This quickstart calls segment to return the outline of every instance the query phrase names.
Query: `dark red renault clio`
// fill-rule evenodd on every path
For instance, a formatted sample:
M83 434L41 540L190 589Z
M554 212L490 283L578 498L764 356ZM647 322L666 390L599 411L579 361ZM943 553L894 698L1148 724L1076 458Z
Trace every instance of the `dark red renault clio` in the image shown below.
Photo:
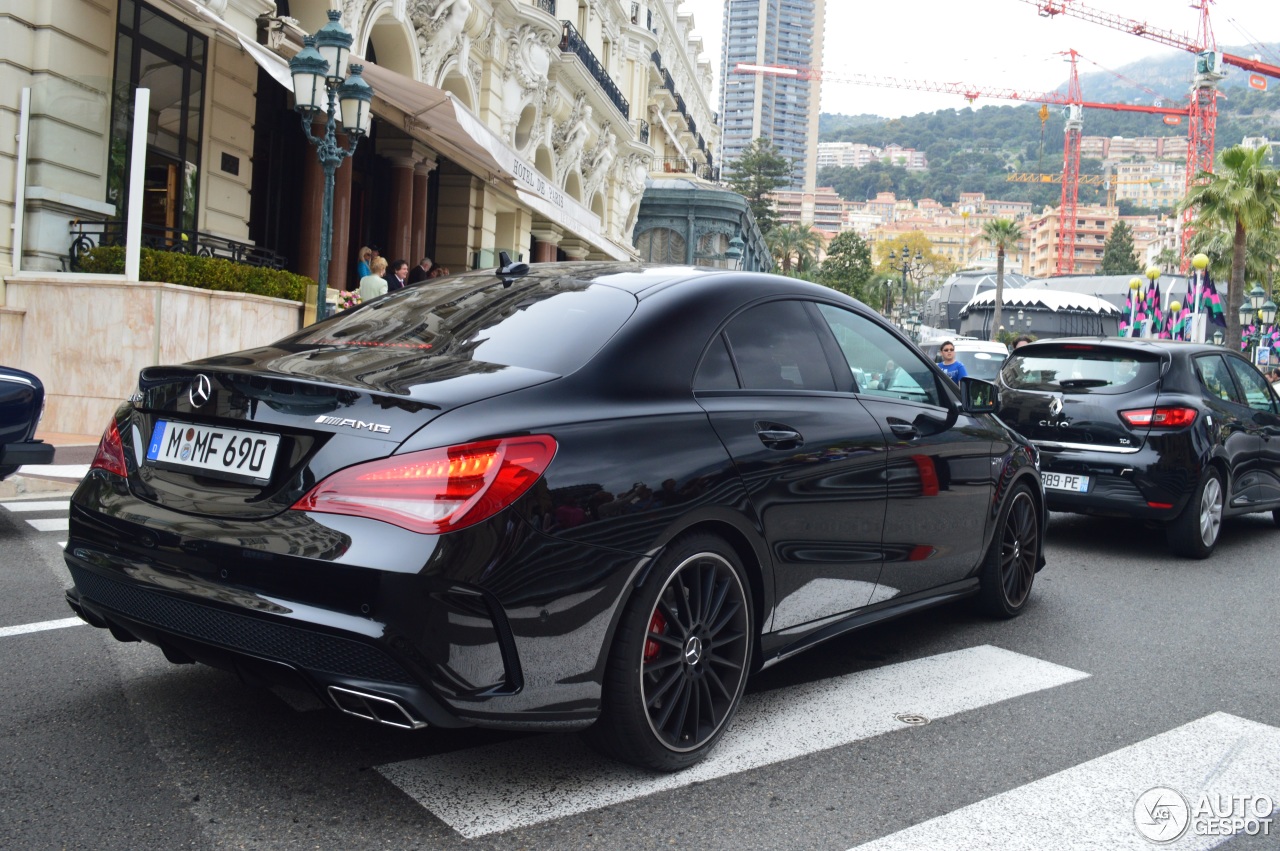
M1081 338L1038 342L1018 348L1005 362L999 376L1002 421L1025 436L1040 450L1047 505L1053 511L1143 519L1163 524L1173 551L1191 558L1208 558L1217 543L1223 517L1271 510L1280 524L1280 403L1263 375L1245 357L1215 345L1147 339Z

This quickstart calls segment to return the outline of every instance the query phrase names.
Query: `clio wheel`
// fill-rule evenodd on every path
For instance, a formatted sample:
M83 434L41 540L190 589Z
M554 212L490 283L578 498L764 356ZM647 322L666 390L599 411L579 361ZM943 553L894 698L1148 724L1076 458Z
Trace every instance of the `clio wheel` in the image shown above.
M659 560L643 587L628 604L612 647L603 690L601 717L586 736L596 747L625 762L662 771L675 771L695 764L709 752L728 727L740 703L749 668L753 633L753 617L749 589L739 557L727 543L713 535L695 534L674 542Z
M1179 516L1166 527L1166 539L1176 555L1194 559L1204 559L1211 555L1215 547L1220 533L1225 499L1222 475L1217 469L1210 467L1204 471L1190 500Z

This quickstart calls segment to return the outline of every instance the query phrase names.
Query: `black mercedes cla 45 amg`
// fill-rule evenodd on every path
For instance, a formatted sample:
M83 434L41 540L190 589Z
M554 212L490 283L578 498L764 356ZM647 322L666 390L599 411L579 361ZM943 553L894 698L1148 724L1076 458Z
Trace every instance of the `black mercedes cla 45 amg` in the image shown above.
M74 583L67 596L76 613L120 639L152 642L173 662L198 661L232 670L254 682L301 685L345 713L403 728L481 726L514 729L582 729L606 754L662 771L691 766L713 747L735 714L748 675L844 631L929 605L972 595L996 617L1019 614L1042 564L1043 497L1033 448L994 417L994 386L971 380L958 389L874 311L832 290L782 277L702 269L576 262L470 273L398 290L258 349L142 371L136 392L112 417L89 473L73 497L66 557Z
M1017 349L1005 363L998 378L1001 420L1030 439L1040 449L1043 479L1049 510L1142 519L1163 525L1172 550L1190 558L1208 558L1217 543L1223 517L1270 510L1280 524L1280 403L1263 375L1241 355L1213 345L1145 339L1085 338L1039 342Z

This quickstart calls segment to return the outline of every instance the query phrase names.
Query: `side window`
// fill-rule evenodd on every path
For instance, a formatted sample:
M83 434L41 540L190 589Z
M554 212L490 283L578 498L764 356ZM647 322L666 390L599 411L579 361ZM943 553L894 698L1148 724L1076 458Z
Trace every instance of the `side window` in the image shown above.
M1196 368L1202 384L1210 396L1237 404L1245 404L1239 396L1229 370L1222 357L1218 355L1208 355L1196 358Z
M738 389L739 385L723 336L718 334L708 349L694 379L694 391L725 390Z
M828 324L853 375L855 392L936 405L941 404L935 373L917 353L879 325L851 311L830 305L819 304L819 311Z
M1268 383L1262 374L1254 367L1241 358L1228 357L1227 362L1231 371L1237 380L1245 395L1246 402L1250 408L1257 411L1274 412L1275 408Z
M729 324L726 333L743 387L750 390L802 390L835 391L834 380L816 330L802 304L797 301L779 301L758 305L742 313Z

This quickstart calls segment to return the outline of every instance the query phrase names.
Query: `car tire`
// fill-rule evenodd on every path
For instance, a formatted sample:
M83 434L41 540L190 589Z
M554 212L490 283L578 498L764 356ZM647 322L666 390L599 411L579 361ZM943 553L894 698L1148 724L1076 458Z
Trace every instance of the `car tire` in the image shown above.
M1191 499L1180 514L1166 526L1166 537L1169 545L1176 555L1194 559L1205 559L1211 555L1220 535L1225 497L1222 475L1216 468L1210 467L1201 475Z
M658 560L645 583L626 605L607 662L599 720L584 734L591 745L616 759L649 769L668 772L685 769L706 757L729 726L740 703L751 661L754 621L749 584L740 560L731 546L715 535L697 533L675 540Z
M1280 527L1280 509L1273 509L1272 514L1273 524L1278 527Z
M1028 486L1021 483L1015 486L1000 513L995 533L979 572L980 587L977 599L979 610L993 617L1008 619L1020 614L1030 596L1035 576L1043 531L1042 524L1043 514Z

